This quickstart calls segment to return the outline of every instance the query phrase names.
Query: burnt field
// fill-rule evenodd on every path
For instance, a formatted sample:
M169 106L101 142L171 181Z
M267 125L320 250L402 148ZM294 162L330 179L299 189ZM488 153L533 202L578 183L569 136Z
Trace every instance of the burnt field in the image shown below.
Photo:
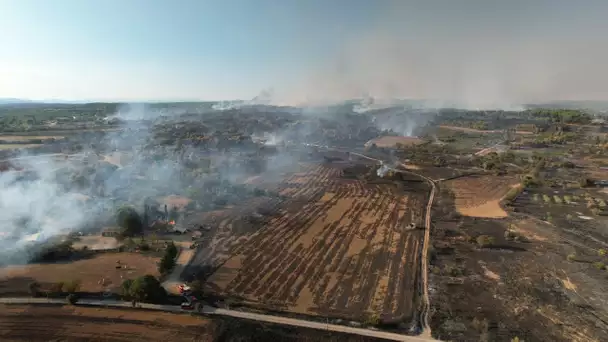
M608 316L606 310L606 257L602 245L588 237L565 232L578 229L575 221L569 224L555 220L549 222L540 220L522 212L510 212L508 217L496 218L467 217L458 213L458 192L452 192L449 186L443 186L433 210L432 245L430 255L429 289L431 306L431 324L433 336L442 340L471 341L475 340L510 341L515 337L527 341L603 341L607 339ZM534 196L528 193L515 201L522 204L527 195Z
M349 163L339 162L320 164L303 164L300 172L289 175L273 187L280 199L272 198L214 213L213 221L217 223L216 233L200 248L184 275L197 274L202 276L206 290L241 303L267 309L310 315L320 315L329 317L387 322L412 322L417 308L417 281L423 230L408 227L412 222L421 228L424 221L424 210L429 190L424 183L413 181L377 179L372 180L344 173ZM248 210L256 214L242 215Z

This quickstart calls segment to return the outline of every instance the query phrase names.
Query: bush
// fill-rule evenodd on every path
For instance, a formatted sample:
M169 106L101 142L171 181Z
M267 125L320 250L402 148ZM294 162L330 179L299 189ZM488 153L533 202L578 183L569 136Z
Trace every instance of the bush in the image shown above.
M76 304L79 299L79 297L75 294L71 293L73 294L69 294L66 298L67 302L72 305Z
M505 196L505 200L512 201L516 199L519 194L524 190L523 186L519 186L509 190L507 194Z
M517 236L513 231L507 230L504 233L504 238L507 240L511 240L516 238Z
M599 270L603 270L607 267L606 266L603 262L595 262L594 265L595 268Z
M601 256L605 256L607 253L608 252L604 249L599 249L598 251L598 255Z
M63 288L64 290L65 291L72 294L76 292L80 289L80 286L81 284L79 280L72 280L72 281L65 283Z
M378 325L380 322L380 320L377 314L370 314L366 319L364 323L367 325L374 326Z
M481 235L476 238L476 240L477 244L482 248L490 246L495 242L494 238L488 235Z
M574 262L576 259L576 255L573 253L572 253L567 256L567 260L570 262Z
M34 297L38 296L40 292L40 284L37 282L32 282L28 285L28 289L31 295Z

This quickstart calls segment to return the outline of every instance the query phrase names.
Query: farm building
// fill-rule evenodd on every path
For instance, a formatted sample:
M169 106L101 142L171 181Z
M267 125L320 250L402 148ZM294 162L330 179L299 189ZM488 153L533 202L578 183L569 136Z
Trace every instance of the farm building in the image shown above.
M102 230L101 235L105 237L115 237L121 234L121 229L117 227L107 227Z

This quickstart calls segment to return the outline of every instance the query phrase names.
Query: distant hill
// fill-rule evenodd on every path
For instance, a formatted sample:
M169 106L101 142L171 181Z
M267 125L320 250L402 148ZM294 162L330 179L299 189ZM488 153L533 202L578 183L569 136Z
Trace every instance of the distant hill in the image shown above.
M17 104L32 103L33 101L23 99L11 98L0 98L0 105L13 104Z

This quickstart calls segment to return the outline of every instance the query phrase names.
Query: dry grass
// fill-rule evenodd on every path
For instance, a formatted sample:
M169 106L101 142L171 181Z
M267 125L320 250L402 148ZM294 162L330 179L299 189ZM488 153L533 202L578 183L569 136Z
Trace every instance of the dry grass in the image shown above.
M214 322L199 316L180 315L168 313L101 308L95 308L70 306L0 305L0 340L5 341L213 341Z
M50 264L34 264L22 266L9 266L0 268L0 294L28 293L28 284L33 281L39 282L44 287L53 283L77 280L81 283L81 291L87 292L116 291L124 279L131 279L148 274L158 276L157 265L159 258L147 256L137 253L115 253L109 252L96 255L92 258L70 262ZM121 268L117 269L117 261L120 261ZM102 285L101 279L105 279Z
M455 194L455 202L457 211L462 215L466 216L488 218L499 218L506 217L507 213L500 207L500 200L507 194L510 189L518 184L517 180L513 177L485 176L477 176L473 177L465 177L452 180L445 182L448 186Z

